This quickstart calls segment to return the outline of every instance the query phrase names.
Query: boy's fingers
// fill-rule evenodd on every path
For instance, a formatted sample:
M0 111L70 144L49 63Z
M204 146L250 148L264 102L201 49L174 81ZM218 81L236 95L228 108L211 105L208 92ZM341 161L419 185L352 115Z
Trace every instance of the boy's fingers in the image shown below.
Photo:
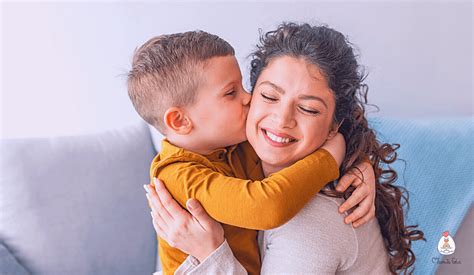
M337 184L336 189L339 192L343 192L351 185L353 180L354 180L355 176L351 174L347 173L348 174L343 175L343 177L339 180Z
M213 218L209 216L198 200L194 199L189 199L186 204L187 208L193 217L206 229L214 223L217 223Z
M372 209L368 214L363 217L359 219L354 222L353 221L353 226L356 228L366 223L371 220L371 219L375 217L375 209Z
M339 207L339 212L342 213L355 206L360 203L363 199L367 197L370 193L367 187L365 185L355 189L351 196Z
M352 183L351 185L355 187L356 187L360 186L363 182L360 178L356 177L352 182Z
M185 217L189 215L176 201L171 195L164 185L161 181L155 178L155 184L156 192L158 195L162 204L166 210L167 210L169 215L174 219L179 216L183 217L184 216Z
M345 218L345 222L348 224L352 222L356 221L365 216L368 215L372 206L370 201L366 200L365 200L361 202L358 207L356 207L354 211L348 216Z

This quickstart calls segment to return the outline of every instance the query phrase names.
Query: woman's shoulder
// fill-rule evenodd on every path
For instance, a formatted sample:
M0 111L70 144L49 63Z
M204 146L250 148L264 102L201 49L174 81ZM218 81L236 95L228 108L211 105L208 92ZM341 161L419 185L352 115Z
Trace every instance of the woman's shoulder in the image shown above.
M318 193L313 200L313 201L317 203L326 204L333 209L335 206L337 210L341 204L345 201L343 198L335 197L330 196L322 194L323 193Z
M288 252L285 256L285 263L293 269L303 272L313 270L327 271L329 273L333 273L341 267L346 268L352 265L357 257L358 247L357 239L354 230L352 226L344 223L345 214L338 213L338 209L343 200L319 194L318 194L294 217L288 222L282 226L271 230L265 231L263 240L264 244L264 257L267 257L267 261L276 258L274 255L280 255L284 249ZM280 256L277 261L283 261Z
M341 265L339 271L344 272L361 274L366 271L377 270L377 274L388 274L388 255L380 229L380 226L377 219L373 218L365 224L356 228L349 224L344 224L344 217L350 213L339 214L338 208L345 200L342 198L331 197L323 194L319 194L308 204L307 215L313 215L320 213L322 219L328 220L329 224L326 228L326 233L334 238L339 237L339 245L347 250L345 265ZM362 255L369 256L363 258ZM321 211L327 211L323 214Z
M343 271L352 269L364 261L368 261L360 258L361 254L368 255L374 255L384 251L384 245L377 219L373 219L362 226L355 228L350 224L345 224L344 219L349 213L338 213L339 206L344 202L343 198L333 197L321 194L317 194L296 216L283 226L269 231L265 233L265 242L278 246L283 243L288 242L288 246L295 244L300 244L299 250L304 250L300 247L312 248L311 251L315 251L315 248L323 248L317 257L327 265L333 263L338 265L337 270ZM303 256L309 261L311 257Z
M344 198L333 197L319 193L313 198L313 199L309 201L298 215L313 216L316 218L326 217L338 222L339 225L344 225L344 219L348 214L347 212L343 213L339 213L339 209L340 205L344 202ZM350 228L346 228L349 230Z
M285 224L277 228L266 231L269 233L276 232L280 235L284 232L295 232L302 233L307 238L311 235L320 234L326 236L334 236L343 233L344 237L337 240L355 243L355 237L354 228L349 224L344 224L344 219L347 213L339 213L338 208L345 201L341 198L336 198L321 194L317 194L314 198L309 201L298 214Z

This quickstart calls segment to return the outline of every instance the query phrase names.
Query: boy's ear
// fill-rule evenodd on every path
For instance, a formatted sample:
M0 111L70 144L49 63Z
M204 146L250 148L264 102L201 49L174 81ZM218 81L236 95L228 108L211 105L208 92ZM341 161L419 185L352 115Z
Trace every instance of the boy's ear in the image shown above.
M178 107L171 107L165 112L164 117L164 121L167 128L177 134L182 135L186 135L190 133L193 127L192 123L190 119L186 114L183 109L182 109Z

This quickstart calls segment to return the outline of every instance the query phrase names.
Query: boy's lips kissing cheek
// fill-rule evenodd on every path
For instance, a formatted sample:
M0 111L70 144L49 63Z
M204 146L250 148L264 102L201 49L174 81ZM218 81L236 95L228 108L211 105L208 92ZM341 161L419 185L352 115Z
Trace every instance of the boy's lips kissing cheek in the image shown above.
M290 135L273 130L269 128L265 128L263 127L258 129L260 133L268 144L274 147L287 147L292 145L299 141L298 140L298 139Z

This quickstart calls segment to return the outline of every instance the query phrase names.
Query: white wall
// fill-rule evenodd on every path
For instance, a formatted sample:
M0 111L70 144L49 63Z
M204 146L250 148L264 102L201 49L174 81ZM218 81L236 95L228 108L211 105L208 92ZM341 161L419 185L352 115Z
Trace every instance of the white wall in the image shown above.
M219 35L234 45L248 84L248 55L257 41L259 28L270 30L283 20L326 23L349 36L350 40L360 48L361 62L368 68L369 100L380 107L381 111L374 115L405 117L429 117L473 115L472 1L434 2L419 1L389 2L356 1L328 2L314 1L310 2L255 3L251 2L233 3L159 3L147 2L139 3L87 2L69 3L25 3L3 2L1 6L1 102L1 133L3 137L22 137L83 134L119 127L139 120L127 96L124 76L129 68L133 50L150 37L160 34L196 29L202 29Z

